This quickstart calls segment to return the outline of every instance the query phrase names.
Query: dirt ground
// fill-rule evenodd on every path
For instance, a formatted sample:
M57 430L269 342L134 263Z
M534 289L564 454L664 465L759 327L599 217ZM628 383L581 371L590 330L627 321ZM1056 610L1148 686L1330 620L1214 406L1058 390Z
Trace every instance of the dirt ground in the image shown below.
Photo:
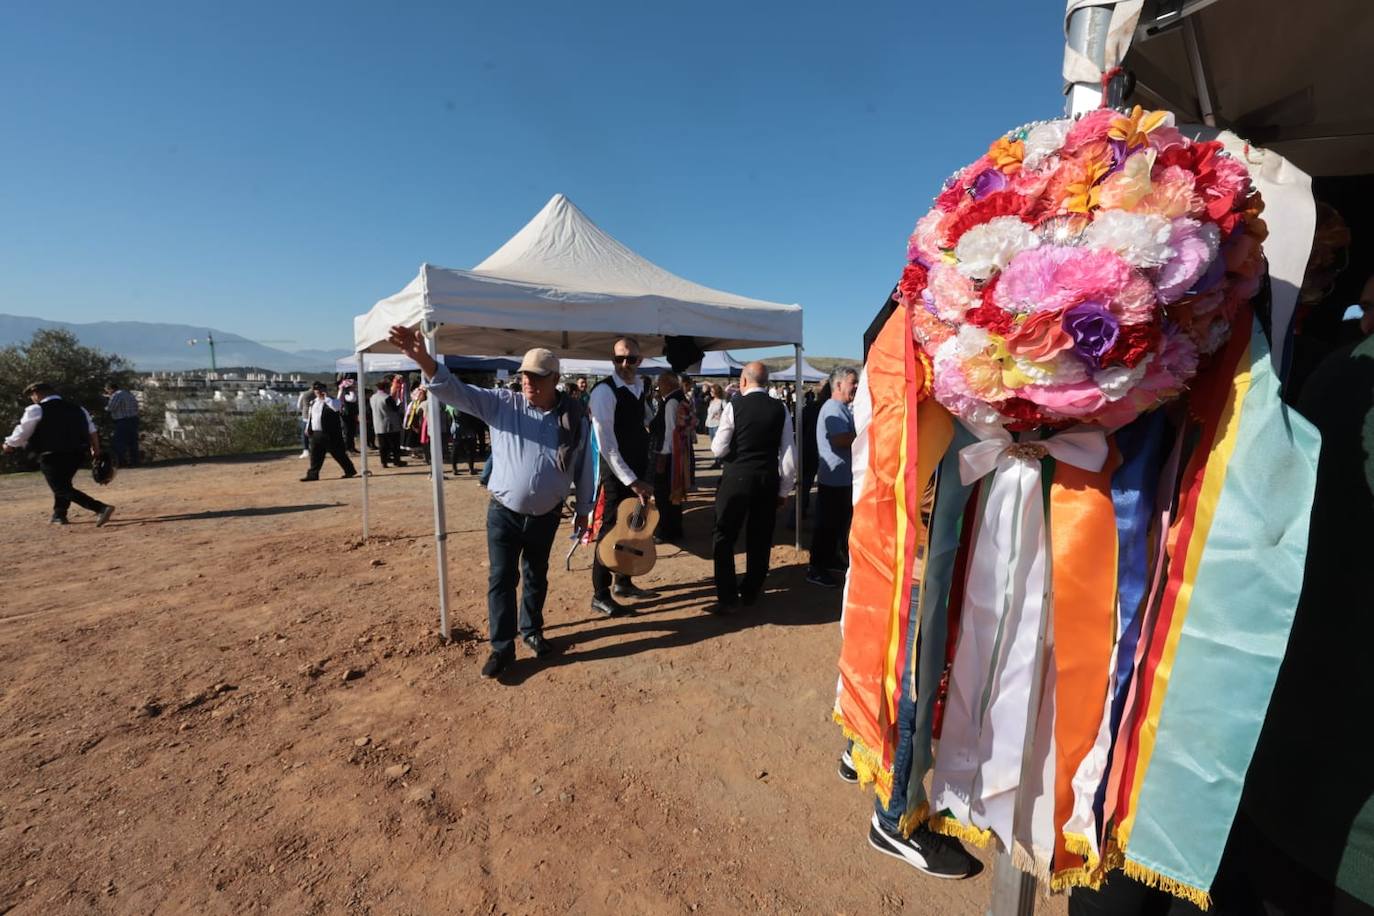
M429 487L424 466L379 471L372 479L372 539L360 543L360 482L339 480L332 462L320 483L298 483L305 464L293 454L264 460L208 462L127 470L97 494L118 507L104 530L74 506L70 528L48 526L49 494L37 474L0 477L0 889L0 913L842 913L982 914L989 900L991 870L962 883L932 880L866 846L871 798L834 774L841 738L831 720L840 594L807 585L780 519L766 598L744 615L722 620L702 612L710 594L710 476L688 508L686 551L667 553L641 585L660 591L635 618L607 620L588 610L590 553L583 547L563 571L564 538L556 546L545 630L562 654L537 663L525 651L500 683L478 678L485 653L485 491L465 472L446 484L455 641L439 641ZM1039 912L1064 913L1058 899L1038 902Z

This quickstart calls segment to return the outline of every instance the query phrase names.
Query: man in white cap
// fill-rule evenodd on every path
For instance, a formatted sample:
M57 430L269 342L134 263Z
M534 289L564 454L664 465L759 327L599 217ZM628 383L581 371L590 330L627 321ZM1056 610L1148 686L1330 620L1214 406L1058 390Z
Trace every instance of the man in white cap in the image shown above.
M519 369L521 391L483 389L459 381L429 355L420 332L400 326L392 328L388 339L421 368L427 389L436 399L483 420L490 428L493 474L487 486L492 498L487 515L489 566L488 603L491 653L482 669L482 677L495 678L513 661L517 625L516 580L523 577L523 595L519 603L518 630L524 644L540 659L554 651L542 635L549 555L558 529L562 507L571 487L576 484L578 527L585 527L593 493L593 463L587 459L589 424L586 408L577 397L558 392L559 362L554 353L541 347L527 351Z

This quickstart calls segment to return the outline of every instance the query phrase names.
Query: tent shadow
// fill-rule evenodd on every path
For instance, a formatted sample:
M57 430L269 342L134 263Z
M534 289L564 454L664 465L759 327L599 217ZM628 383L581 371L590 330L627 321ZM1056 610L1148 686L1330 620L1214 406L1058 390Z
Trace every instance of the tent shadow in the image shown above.
M247 507L147 517L117 517L107 526L112 528L153 523L210 520L230 518L247 518L272 516L343 507L346 503L327 503L256 507Z
M757 626L801 626L832 625L839 621L841 610L838 593L832 590L795 593L802 582L799 566L776 570L759 603L724 617L702 612L685 616L666 616L670 613L704 606L703 597L713 597L715 591L710 580L682 585L670 596L638 603L635 608L652 608L633 617L587 619L560 625L559 629L577 627L575 631L550 640L559 653L544 660L520 658L500 676L499 683L515 687L546 671L572 664L616 659L657 650L680 648ZM591 641L599 644L584 648Z

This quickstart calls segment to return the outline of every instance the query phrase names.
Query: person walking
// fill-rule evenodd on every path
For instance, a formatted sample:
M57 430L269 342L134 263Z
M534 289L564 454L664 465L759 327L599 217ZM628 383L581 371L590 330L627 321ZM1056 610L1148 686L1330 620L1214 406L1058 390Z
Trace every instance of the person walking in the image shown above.
M390 394L391 383L385 379L376 383L376 389L369 399L372 421L372 428L375 432L379 456L382 467L405 467L406 463L401 459L400 438L402 419L400 406Z
M347 376L340 380L337 395L342 407L341 418L347 453L351 455L357 453L357 436L361 406L354 378Z
M69 505L74 503L96 514L96 528L105 525L114 511L114 507L93 498L72 486L74 477L87 458L98 459L101 448L97 428L85 408L61 398L51 384L38 381L24 389L32 404L25 408L20 421L3 443L3 451L8 454L24 448L37 457L41 472L53 495L53 506L50 523L67 526Z
M613 344L613 374L594 385L589 400L591 420L600 457L599 464L600 492L597 503L604 503L597 541L603 539L614 527L620 502L633 495L646 505L655 492L650 482L649 394L648 386L637 370L642 358L638 341L632 337L620 337ZM633 609L616 601L616 597L639 598L652 597L654 593L637 588L629 576L613 573L600 562L599 552L594 552L592 571L593 595L591 608L610 617L633 616Z
M725 464L716 494L713 557L717 604L707 609L714 613L730 614L738 603L753 605L761 594L768 569L777 509L782 505L795 480L797 470L790 415L782 402L769 396L767 367L756 361L745 365L740 376L741 395L723 409L721 422L711 445L713 455ZM746 531L746 571L742 581L737 582L733 550L741 527Z
M301 482L317 481L327 452L342 469L344 479L355 477L357 473L345 449L343 427L341 416L341 404L337 398L328 397L324 383L315 382L312 388L314 399L309 412L309 443L310 465Z
M543 609L547 592L549 556L560 521L562 505L575 482L576 488L575 530L585 529L593 491L592 463L588 458L589 427L586 410L577 397L557 391L560 361L549 349L529 349L520 364L521 393L502 388L487 390L460 381L430 357L420 332L399 326L391 328L389 340L420 366L432 396L489 425L495 469L488 488L492 497L487 513L489 638L491 650L480 675L494 679L513 661L516 632L537 658L545 658L555 650L543 635ZM524 582L517 621L516 592L517 576Z
M705 425L708 441L713 440L720 423L721 416L726 403L724 388L719 384L714 382L710 387L710 400L706 408ZM713 461L710 469L720 469L720 461L713 456Z
M682 539L682 504L685 500L685 462L683 437L677 432L688 408L687 399L675 373L666 370L657 377L656 386L661 405L650 423L650 439L655 458L654 492L660 520L654 537L659 541L674 542Z
M806 582L833 589L842 583L831 572L847 567L847 544L852 515L852 478L851 449L856 436L851 404L858 385L858 372L850 367L839 367L830 376L830 398L823 402L818 412L814 436L816 453L817 517L814 527Z
M104 392L108 400L106 409L114 424L112 448L116 462L123 468L137 467L139 459L139 405L136 397L113 380L106 382Z

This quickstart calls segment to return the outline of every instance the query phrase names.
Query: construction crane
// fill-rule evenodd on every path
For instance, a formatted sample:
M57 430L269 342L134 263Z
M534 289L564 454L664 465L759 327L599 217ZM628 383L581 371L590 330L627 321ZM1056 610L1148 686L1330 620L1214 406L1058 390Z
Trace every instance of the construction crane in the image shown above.
M210 372L217 372L217 367L215 353L215 342L212 331L207 331L205 338L193 338L186 341L189 346L195 346L204 342L208 347L210 356ZM295 343L295 340L266 340L254 342L264 345L275 344L286 344Z

